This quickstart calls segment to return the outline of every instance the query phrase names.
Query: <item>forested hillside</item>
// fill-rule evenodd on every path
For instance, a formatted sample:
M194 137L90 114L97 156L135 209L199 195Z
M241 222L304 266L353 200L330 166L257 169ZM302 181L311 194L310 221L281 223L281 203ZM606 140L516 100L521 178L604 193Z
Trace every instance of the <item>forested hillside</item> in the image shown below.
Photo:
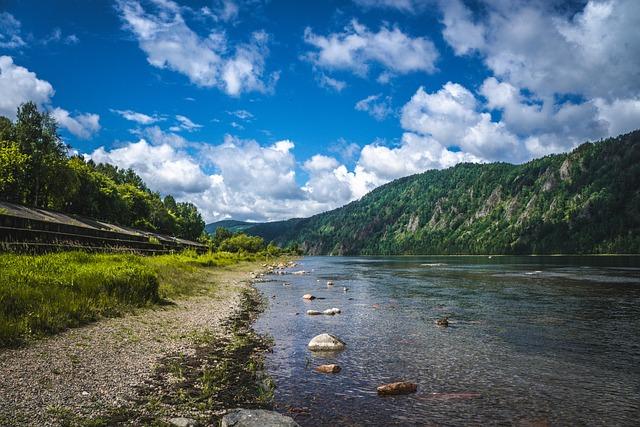
M245 231L285 245L297 245L308 254L533 254L558 253L640 253L640 130L629 134L595 143L586 143L567 154L551 155L520 165L502 163L482 164L461 164L445 170L434 170L396 180L376 189L362 198L341 208L305 219L258 225Z
M171 195L162 199L158 193L151 191L132 169L124 170L108 164L97 164L78 155L68 156L69 149L58 136L56 122L49 113L39 111L34 103L29 102L19 107L15 123L5 117L0 117L0 200L41 208L45 208L89 217L120 225L134 227L194 240L201 236L205 224L196 207L190 203L177 203Z

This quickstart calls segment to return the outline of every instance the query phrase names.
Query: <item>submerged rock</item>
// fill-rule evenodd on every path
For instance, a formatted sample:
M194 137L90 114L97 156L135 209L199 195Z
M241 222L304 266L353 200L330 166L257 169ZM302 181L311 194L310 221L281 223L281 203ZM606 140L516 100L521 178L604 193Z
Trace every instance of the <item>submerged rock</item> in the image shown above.
M305 313L308 315L321 315L322 313L322 312L315 310L309 310Z
M417 391L417 386L415 383L407 382L394 382L396 383L385 384L377 387L377 393L380 395L396 395L413 393Z
M449 325L448 317L443 317L445 318L437 319L435 322L437 326L444 327L448 327Z
M223 417L221 423L221 427L262 427L266 426L275 427L299 427L299 425L290 417L271 411L255 409L251 410L247 409L235 409Z
M309 343L308 346L309 350L314 351L339 351L345 348L346 344L338 338L330 334L324 333L314 337Z
M308 300L312 300L316 298L316 297L311 294L305 294L304 296L303 294L303 299Z
M339 365L333 364L328 364L324 365L321 365L315 368L315 371L321 373L338 373L341 371L341 367Z

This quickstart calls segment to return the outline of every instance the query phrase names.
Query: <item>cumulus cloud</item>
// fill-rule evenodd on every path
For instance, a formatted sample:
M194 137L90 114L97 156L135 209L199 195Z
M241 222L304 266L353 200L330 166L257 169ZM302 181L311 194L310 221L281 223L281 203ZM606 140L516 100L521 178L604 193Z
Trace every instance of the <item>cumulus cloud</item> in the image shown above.
M585 140L602 138L637 128L640 118L637 107L640 94L640 33L628 30L640 25L640 6L633 0L590 1L572 8L554 8L553 2L483 2L482 14L476 16L461 0L441 0L440 5L444 27L443 36L457 55L479 55L493 75L485 80L478 91L486 101L478 110L499 112L501 120L494 125L486 119L485 126L504 135L508 132L517 139L521 159L569 150ZM471 129L472 124L466 123L467 129Z
M51 84L44 80L39 79L36 74L21 66L15 64L10 56L0 56L0 104L0 115L15 120L18 107L22 104L30 101L35 103L41 108L49 109L60 126L79 138L88 139L100 130L99 114L79 113L73 116L66 110L59 107L53 108L50 104L55 92Z
M49 82L37 78L36 74L21 66L15 64L10 56L0 56L0 94L0 115L15 119L18 106L23 103L28 101L32 101L40 106L48 104L55 92L52 86Z
M431 41L423 37L412 37L404 33L397 27L382 26L377 32L373 32L355 20L345 27L343 32L330 34L326 36L315 34L310 28L306 27L303 39L315 49L305 55L316 67L334 70L349 70L360 76L366 76L373 65L382 69L383 73L400 74L406 74L412 72L419 72L432 73L436 71L435 63L438 57L437 49Z
M154 145L149 144L144 138L137 142L128 144L122 147L109 150L100 147L86 156L97 163L108 163L122 167L134 169L152 189L166 193L179 195L191 194L204 191L210 186L209 179L202 171L197 163L188 154L180 151L168 144Z
M248 42L231 45L223 30L213 31L203 38L189 27L181 13L180 7L171 0L157 1L152 7L146 8L137 0L118 0L118 9L127 29L135 35L142 50L146 53L148 62L154 67L165 68L178 72L188 77L191 82L199 86L208 87L218 87L229 95L236 96L244 92L253 91L264 92L270 90L278 79L277 72L265 76L265 58L268 53L268 36L263 30L252 33Z
M580 9L558 14L550 2L486 2L487 14L474 22L472 12L459 0L441 1L445 38L459 56L476 51L481 54L486 64L495 76L519 88L525 88L541 96L551 96L555 94L577 94L608 99L625 96L629 93L637 93L640 89L640 32L629 30L640 25L640 5L634 0L589 1Z
M51 112L59 126L68 130L72 134L81 139L89 139L100 130L101 127L99 123L100 116L98 114L82 113L72 116L68 111L58 107L56 107Z
M355 109L359 111L363 111L368 113L377 120L381 121L393 113L393 108L391 104L391 97L387 96L383 98L382 94L378 94L369 96L359 101L355 105Z
M164 119L155 115L151 116L146 114L130 110L123 110L111 109L110 111L119 115L123 117L124 119L135 122L142 125L149 125L155 123Z

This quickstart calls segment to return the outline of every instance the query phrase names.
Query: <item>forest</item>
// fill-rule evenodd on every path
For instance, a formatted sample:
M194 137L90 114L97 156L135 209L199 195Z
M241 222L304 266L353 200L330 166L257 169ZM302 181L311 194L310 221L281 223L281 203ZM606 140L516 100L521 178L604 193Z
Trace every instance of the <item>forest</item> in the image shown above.
M119 168L109 164L97 164L79 155L70 155L71 148L59 138L57 122L48 112L39 110L35 103L29 102L19 106L15 123L6 117L0 117L0 200L38 208L44 208L88 217L123 226L127 226L193 240L200 238L203 234L205 224L196 207L192 203L178 202L170 194L162 198L159 193L151 191L133 170Z
M460 164L445 170L433 170L399 179L382 186L344 207L308 218L260 224L245 228L244 232L272 240L283 246L298 247L308 254L361 255L433 254L559 254L640 253L640 130L594 143L584 143L569 153L550 155L519 165L504 163L476 164Z

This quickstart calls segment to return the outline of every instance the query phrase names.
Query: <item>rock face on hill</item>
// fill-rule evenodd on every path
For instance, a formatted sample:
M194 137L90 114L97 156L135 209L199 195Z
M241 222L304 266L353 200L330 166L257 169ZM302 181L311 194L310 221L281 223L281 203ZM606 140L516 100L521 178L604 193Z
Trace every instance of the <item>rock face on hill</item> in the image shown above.
M461 164L445 170L434 170L396 180L378 188L358 200L338 209L307 218L263 224L244 230L285 246L296 245L308 254L356 255L361 254L465 254L640 253L640 130L628 134L594 143L585 143L567 154L551 155L519 165L502 163L482 164Z

